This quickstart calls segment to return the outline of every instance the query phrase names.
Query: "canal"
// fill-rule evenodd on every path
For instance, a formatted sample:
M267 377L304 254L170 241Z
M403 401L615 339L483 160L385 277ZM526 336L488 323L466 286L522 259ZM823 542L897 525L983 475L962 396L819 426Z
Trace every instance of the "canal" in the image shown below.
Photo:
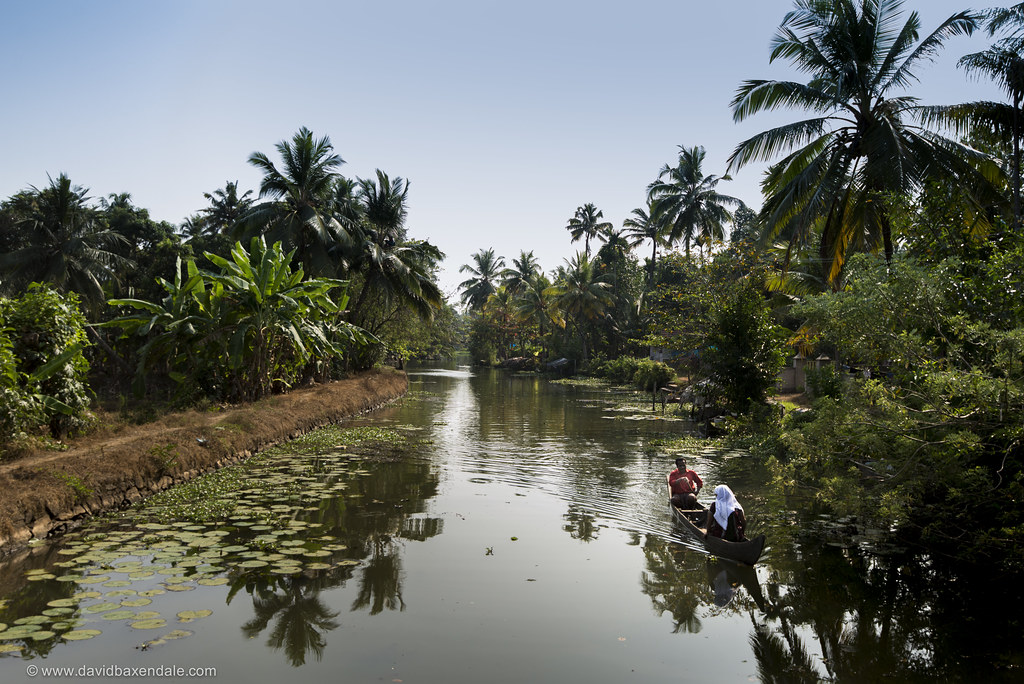
M446 368L410 367L411 392L404 400L341 427L391 435L384 453L366 454L344 439L316 438L210 482L208 501L181 518L167 496L38 546L0 568L0 682L37 681L45 668L215 668L217 682L486 682L832 681L1021 681L1020 583L997 577L957 575L939 560L887 544L880 533L845 534L849 523L817 515L807 505L773 494L764 471L746 454L697 447L685 453L708 487L727 482L743 502L752 533L766 533L770 547L753 570L711 558L672 521L663 487L674 456L664 444L688 431L689 423L602 389L549 383L539 377L454 366ZM246 486L219 489L240 476Z

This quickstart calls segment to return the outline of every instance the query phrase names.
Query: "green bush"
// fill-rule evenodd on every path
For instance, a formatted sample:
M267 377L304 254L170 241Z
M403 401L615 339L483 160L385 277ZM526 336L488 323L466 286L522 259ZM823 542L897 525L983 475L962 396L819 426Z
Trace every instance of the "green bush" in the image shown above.
M831 364L820 368L807 368L806 373L806 384L815 398L823 398L840 399L843 394L842 376Z
M628 384L632 382L642 361L641 359L630 357L621 357L619 358L607 361L602 364L599 374L614 383L621 384Z
M639 389L653 391L671 381L675 376L675 371L668 365L663 362L648 360L640 360L631 382Z
M42 422L41 406L20 386L17 368L17 360L13 352L13 344L10 338L11 329L4 326L4 322L0 314L0 442L7 442L24 430L26 426L36 422Z
M61 438L69 432L85 427L89 421L90 390L85 382L89 367L82 350L87 346L86 321L80 309L78 296L73 293L59 293L44 285L33 283L19 299L0 299L0 322L10 331L6 344L0 343L7 351L0 353L0 371L5 377L1 384L10 393L14 391L17 408L4 410L5 438L9 438L24 427L37 422L48 422L52 437ZM9 353L14 357L14 371L12 376Z
M755 404L764 403L785 360L784 342L787 332L773 321L769 305L758 288L748 282L730 289L722 300L715 302L711 312L711 326L703 353L709 378L722 388L729 405L736 411L745 412Z

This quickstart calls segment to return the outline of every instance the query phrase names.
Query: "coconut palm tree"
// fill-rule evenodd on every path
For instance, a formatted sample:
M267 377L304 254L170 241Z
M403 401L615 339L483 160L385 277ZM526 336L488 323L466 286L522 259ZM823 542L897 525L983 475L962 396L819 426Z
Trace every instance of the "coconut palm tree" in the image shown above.
M229 233L235 224L240 219L248 212L253 203L251 190L246 191L239 196L238 191L238 182L226 181L225 188L215 190L211 193L203 193L204 197L210 202L210 206L199 211L203 218L205 231L211 234L222 233Z
M375 179L340 180L335 189L335 216L347 229L348 240L335 248L336 260L351 276L358 289L348 315L348 321L376 335L408 306L423 320L429 321L441 307L444 299L436 280L436 271L445 254L427 240L408 240L405 226L409 183L400 177L391 178L387 173L377 170Z
M992 133L1011 147L1011 158L1009 164L1011 207L1014 226L1021 225L1021 139L1024 126L1024 114L1021 110L1024 103L1024 57L1020 54L1024 48L1024 2L1011 7L992 9L985 13L990 36L1002 31L1010 34L986 50L966 55L957 62L971 77L988 77L995 81L1008 97L1010 102L979 101L944 107L927 108L926 113L928 121L952 125L959 134L972 127Z
M738 207L743 205L739 199L717 192L716 187L723 180L732 180L729 176L704 175L702 165L706 155L705 149L699 145L691 148L680 145L677 166L664 165L657 179L647 187L652 219L668 227L668 241L672 244L683 242L688 257L691 243L703 239L704 243L723 239L725 234L725 224L733 218L727 207Z
M797 0L795 9L784 18L772 42L771 61L782 58L809 76L809 81L749 80L741 84L732 102L734 119L739 122L757 113L787 106L811 111L814 116L762 132L740 143L730 157L731 168L739 168L753 161L770 161L782 152L785 156L771 165L763 181L765 242L782 236L796 250L817 240L820 256L831 261L830 280L838 277L849 250L883 248L886 259L891 259L894 248L891 226L882 201L884 194L913 195L929 177L980 178L968 162L985 165L985 155L907 121L921 114L917 99L899 93L917 78L915 71L922 61L933 57L950 37L972 33L977 19L966 11L953 14L919 42L920 19L914 11L901 23L902 0Z
M48 187L40 190L32 186L31 190L18 196L12 219L13 225L28 237L18 248L0 256L0 273L6 289L17 289L33 282L48 282L60 290L78 292L92 309L105 303L104 283L116 279L116 273L135 265L130 260L117 254L115 248L128 242L122 235L100 223L96 210L88 205L87 189L72 184L67 174L61 174L55 179L51 179Z
M647 210L639 208L633 209L631 216L623 221L623 234L631 247L635 248L646 240L650 240L652 244L652 253L648 268L647 289L650 290L653 286L658 247L667 249L671 247L671 243L668 239L668 230L664 217L652 216L653 212L652 205L649 201Z
M539 264L532 251L520 251L520 257L512 259L513 267L504 269L501 274L503 286L514 296L519 294L527 288L530 280L539 272Z
M288 141L282 141L275 145L283 163L281 170L262 152L253 153L247 161L264 173L259 190L259 198L268 200L252 207L237 225L235 232L246 236L264 234L269 243L281 241L287 251L295 249L306 273L312 276L334 276L337 272L337 265L331 256L332 248L348 239L345 228L333 214L336 187L340 177L336 170L345 161L333 152L333 147L328 137L316 138L309 129L303 127Z
M583 252L577 254L571 259L567 259L561 276L547 292L552 298L553 304L565 314L566 323L571 323L582 343L583 361L588 358L587 323L601 316L612 302L612 287L604 275L599 274L594 264Z
M553 296L550 291L551 282L544 274L538 271L528 280L515 301L515 313L518 321L531 321L536 324L538 336L545 356L547 352L546 335L556 326L564 326L564 322L561 318L560 313L553 303Z
M597 209L591 202L577 208L575 215L568 222L566 228L571 233L571 242L575 242L583 238L585 242L585 252L588 258L590 256L589 243L592 238L600 238L614 226L609 222L599 220L603 217L603 212Z
M488 299L496 290L501 271L505 265L504 257L496 257L493 248L485 249L471 255L475 265L464 264L460 268L460 272L469 272L472 277L460 283L459 288L462 292L461 301L474 311L480 311Z

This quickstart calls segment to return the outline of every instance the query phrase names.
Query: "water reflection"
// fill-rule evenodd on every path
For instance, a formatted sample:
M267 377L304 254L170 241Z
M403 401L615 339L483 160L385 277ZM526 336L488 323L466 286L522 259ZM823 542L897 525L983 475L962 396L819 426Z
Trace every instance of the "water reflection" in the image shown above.
M312 655L317 661L321 660L326 643L326 633L339 627L340 623L336 621L340 611L331 611L320 597L321 589L342 583L334 578L309 579L304 577L285 577L274 580L246 581L244 577L238 580L252 597L253 617L240 627L245 638L256 638L273 623L266 640L266 645L273 650L283 649L285 655L291 665L296 667L305 664L308 655Z
M566 525L562 528L569 533L571 538L587 542L595 540L598 535L598 528L595 515L576 504L570 504L568 512L563 517L566 521Z
M814 529L812 508L762 485L767 478L745 454L704 452L691 456L706 482L727 481L740 492L750 520L771 539L772 553L755 569L712 558L678 535L664 500L664 478L672 459L645 448L646 441L680 430L677 425L616 419L595 391L547 385L537 378L468 371L413 372L410 398L361 422L392 425L427 438L404 451L332 460L339 472L319 472L322 464L291 454L274 467L290 477L246 498L250 520L224 521L220 530L176 528L143 531L113 524L107 547L91 543L73 559L47 543L0 569L0 623L10 625L52 609L48 604L93 587L104 594L58 614L67 620L84 619L116 633L95 639L98 660L134 648L140 638L86 610L131 582L139 591L180 576L198 586L183 598L201 598L230 629L194 628L197 636L161 648L185 662L215 643L225 672L242 656L264 669L301 667L303 681L339 681L331 662L344 662L348 680L419 681L653 681L679 674L663 654L675 651L692 666L693 679L772 682L841 681L1013 680L1023 670L1019 578L971 576L934 560L908 554L881 556L857 546L842 548ZM0 644L22 644L21 652L0 657L0 680L25 668L13 658L58 658L64 644L58 639L5 641L0 630ZM302 571L278 576L271 567L233 568L231 552L258 560L302 548ZM168 593L144 607L173 617L176 600ZM269 529L252 530L268 517L285 525L286 535L274 540ZM119 573L112 583L81 586L73 580ZM128 565L158 573L149 579L132 579ZM228 586L203 586L200 579L229 581ZM203 540L219 530L224 535L212 546ZM401 678L378 664L402 666ZM49 572L76 576L31 580ZM445 669L457 661L463 678ZM255 647L237 655L250 639ZM397 651L392 643L415 644Z

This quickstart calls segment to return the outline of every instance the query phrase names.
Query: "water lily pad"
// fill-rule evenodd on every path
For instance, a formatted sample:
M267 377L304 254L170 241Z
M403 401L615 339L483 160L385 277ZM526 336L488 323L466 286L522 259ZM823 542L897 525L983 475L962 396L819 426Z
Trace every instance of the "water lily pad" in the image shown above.
M65 598L61 599L57 599L49 601L47 605L51 607L60 608L73 607L78 605L79 600L74 598Z
M181 622L191 622L191 621L207 617L213 613L213 611L209 609L202 609L204 610L186 611L181 611L177 613L177 616Z
M82 577L79 575L66 574L66 575L57 576L55 579L59 582L75 582Z
M0 633L0 641L23 639L27 638L34 632L43 630L40 625L19 625L21 626L12 627Z
M308 570L325 570L329 569L334 566L328 563L316 562L306 563L305 568Z
M57 607L55 608L51 608L41 611L42 615L53 617L57 617L74 613L74 609L66 607Z
M289 565L285 566L278 565L270 569L271 573L276 574L287 575L296 574L302 570L298 567L293 565Z
M120 607L120 604L111 602L103 602L105 603L96 604L85 608L83 612L90 613L100 613L116 609Z
M52 621L47 615L35 615L33 616L29 616L17 619L13 621L15 625L41 625Z
M180 639L185 638L192 636L194 632L188 630L180 629L175 629L162 636L161 639L170 640Z
M90 639L100 635L103 631L94 629L85 629L81 630L74 630L61 635L63 639L71 641L84 640Z
M140 620L148 620L158 618L162 615L157 611L141 611L136 614L136 618Z
M139 594L140 597L150 597L160 595L165 593L165 591L161 589L152 589L150 590L140 591Z
M167 624L165 619L161 618L152 618L154 619L140 620L130 623L130 626L135 629L156 629L165 627Z
M163 584L165 585L183 584L191 581L191 578L182 576L176 576L174 577L170 577L164 580Z
M52 638L56 636L56 632L44 630L40 630L32 633L27 637L35 641L41 641Z
M19 645L13 644L0 644L0 654L5 653L9 653L20 652L23 647Z
M122 601L120 605L126 607L140 607L152 604L152 599L143 597L139 597L141 598L127 599Z
M82 591L74 594L72 598L81 600L82 599L98 598L103 595L97 591Z
M129 610L116 610L104 614L101 619L108 620L122 620L136 617L136 612Z
M75 619L61 620L50 625L50 629L56 631L66 631L84 625L86 621L84 619L74 618Z
M179 592L191 591L197 588L193 585L178 584L176 585L165 585L168 591Z
M117 598L127 596L134 596L138 594L135 590L127 589L119 589L117 590L108 592L104 595L109 598Z
M197 584L205 586L220 586L228 583L228 579L224 577L216 577L214 578L206 578L198 580Z
M108 587L121 587L130 586L131 582L127 580L113 580L103 583L103 586Z
M150 570L140 570L131 573L127 576L131 580L137 580L152 577L155 573Z
M108 581L112 578L106 575L102 575L98 576L82 577L74 579L75 583L88 585L91 584L97 584Z
M259 560L247 560L249 561L244 561L237 564L237 567L244 568L258 568L267 566L269 563L265 561Z
M41 574L33 575L26 577L27 581L40 581L50 579L55 579L57 576L46 572L46 574Z

